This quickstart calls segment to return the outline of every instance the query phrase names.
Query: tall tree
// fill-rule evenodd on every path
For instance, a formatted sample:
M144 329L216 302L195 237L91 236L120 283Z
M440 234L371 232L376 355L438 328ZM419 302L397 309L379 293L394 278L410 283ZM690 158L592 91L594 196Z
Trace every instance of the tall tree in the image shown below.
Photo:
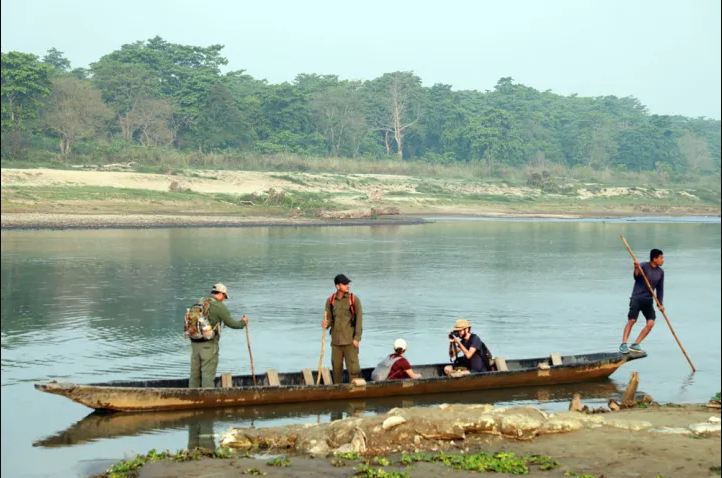
M47 54L43 57L42 62L48 65L56 70L63 72L69 71L71 66L70 61L66 58L62 52L54 48L47 49Z
M159 37L155 37L147 41L123 45L121 49L104 56L91 66L106 99L111 103L116 103L116 98L125 98L122 102L126 111L130 110L134 98L138 96L170 99L174 107L174 116L173 121L181 135L191 130L202 109L210 90L218 81L221 67L228 61L220 55L223 45L212 45L208 47L193 46L170 43ZM121 67L127 69L132 78L126 78L122 81L113 81L113 72L120 72ZM140 95L134 94L132 85L139 83L151 92L145 91ZM122 114L123 108L118 109Z
M45 98L50 94L51 88L48 65L41 63L35 55L14 51L6 53L0 53L1 86L0 91L3 130L23 128L31 121L36 118Z
M130 133L128 139L137 139L143 146L156 145L169 145L175 140L175 133L171 127L171 122L173 111L173 107L169 100L164 99L144 98L136 98L131 109L123 117L121 122L124 132Z
M358 90L359 85L355 83L340 85L317 91L312 97L310 107L314 115L315 122L320 133L325 137L328 148L328 154L332 156L339 156L343 154L354 156L358 154L363 138L369 131L363 112L361 99Z
M60 137L60 150L63 155L68 155L71 151L73 143L79 139L92 137L105 126L105 122L112 118L112 110L102 101L100 92L88 82L71 77L58 77L53 80L53 90L48 103L48 109L44 116L45 125Z
M420 113L421 80L411 72L395 72L385 74L369 83L371 93L370 110L371 123L383 134L387 154L391 154L393 144L397 159L403 159L404 136L409 128L419 121Z

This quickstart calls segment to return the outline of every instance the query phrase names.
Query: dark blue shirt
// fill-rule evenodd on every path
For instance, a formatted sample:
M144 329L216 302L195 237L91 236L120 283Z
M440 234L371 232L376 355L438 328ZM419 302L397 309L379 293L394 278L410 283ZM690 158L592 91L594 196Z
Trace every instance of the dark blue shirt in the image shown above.
M640 265L649 282L656 293L658 299L660 303L663 303L664 287L664 270L660 267L652 268L648 261L640 264ZM642 275L634 276L635 282L631 297L635 299L652 299L652 297Z
M461 341L465 348L469 351L473 346L476 350L471 359L467 359L463 355L457 359L457 364L465 366L472 372L478 372L487 371L489 367L486 367L482 358L482 340L475 334L471 334L469 338Z

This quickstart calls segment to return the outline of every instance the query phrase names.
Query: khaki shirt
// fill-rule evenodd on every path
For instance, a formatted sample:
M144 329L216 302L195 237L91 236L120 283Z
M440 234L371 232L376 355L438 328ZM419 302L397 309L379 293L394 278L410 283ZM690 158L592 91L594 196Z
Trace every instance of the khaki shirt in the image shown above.
M344 294L342 298L335 299L332 312L329 298L326 300L325 309L330 326L332 341L332 345L348 345L352 344L353 340L361 341L362 331L362 321L363 315L361 302L358 296L354 294L355 324L355 328L352 324L349 299L348 294Z

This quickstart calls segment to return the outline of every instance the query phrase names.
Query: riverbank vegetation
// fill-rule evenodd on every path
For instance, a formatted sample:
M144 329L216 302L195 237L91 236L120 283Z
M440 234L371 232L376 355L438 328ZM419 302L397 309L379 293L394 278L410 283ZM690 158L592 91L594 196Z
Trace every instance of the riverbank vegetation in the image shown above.
M277 170L310 167L315 163L327 170L337 161L341 171L409 173L409 169L472 164L479 177L489 178L525 167L654 172L668 176L720 174L720 120L651 114L635 97L561 95L520 84L503 76L491 90L456 91L444 83L427 86L413 72L397 71L366 80L344 80L335 75L299 74L292 83L271 84L241 71L221 71L228 62L222 54L223 45L197 46L175 44L157 37L125 45L99 58L87 68L73 68L61 52L51 47L43 58L17 51L2 53L2 162L31 165L136 162L145 167L185 167ZM308 161L304 158L334 158L330 161ZM421 166L394 166L408 161Z
M387 207L406 213L637 215L641 214L720 214L720 120L651 114L636 98L566 96L516 83L512 78L502 77L490 91L457 91L444 84L426 85L412 72L390 72L373 79L345 80L333 75L299 74L293 82L273 84L240 71L222 71L228 61L222 54L222 45L200 46L174 44L157 37L125 45L99 58L87 68L73 68L61 52L51 47L42 58L18 51L2 52L2 145L0 159L3 170L48 168L82 172L125 171L167 176L166 186L149 190L142 184L100 185L80 179L39 184L2 178L3 213L97 213L182 214L207 213L245 216L314 217L349 208L377 209ZM265 172L267 177L250 190L208 189L208 181L227 182L231 171L241 175L245 171Z

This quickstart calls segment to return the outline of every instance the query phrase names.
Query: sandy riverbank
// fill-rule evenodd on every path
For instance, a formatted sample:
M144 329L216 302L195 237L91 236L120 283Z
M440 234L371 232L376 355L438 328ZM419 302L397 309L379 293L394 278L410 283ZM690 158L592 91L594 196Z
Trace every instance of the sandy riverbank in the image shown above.
M566 187L564 194L546 192L536 188L455 178L434 178L373 174L354 174L344 175L323 173L189 170L170 174L156 174L127 171L32 169L4 169L1 175L2 194L1 225L3 229L130 228L203 226L216 227L271 225L301 226L306 225L408 224L421 222L420 217L465 215L491 217L610 217L655 215L678 216L720 216L720 204L704 199L692 190L632 187L616 187L584 184Z
M497 433L466 433L463 438L447 436L413 441L410 436L404 442L402 433L397 433L398 449L437 454L441 451L456 454L511 452L517 455L545 455L560 463L554 470L541 470L536 466L530 466L529 476L540 477L586 476L593 477L704 477L720 475L720 455L719 410L699 405L667 405L595 415L578 415L597 422L573 431L544 434L525 440L511 439ZM259 454L248 457L181 462L165 461L147 464L141 470L139 476L143 478L178 477L215 477L222 478L247 474L262 474L269 477L327 476L340 477L353 476L359 466L368 460L376 470L381 467L371 454L362 455L359 459L338 461L333 455L313 457L286 453L282 450L269 450L267 455ZM467 471L460 471L439 463L417 463L407 466L401 463L401 450L382 455L391 463L382 467L387 471L405 472L410 477L429 477L473 476ZM268 462L279 455L287 456L290 463L285 467L270 466ZM698 433L689 431L697 424L711 424L717 431ZM426 409L429 417L450 412L442 409ZM503 472L494 476L513 476Z

